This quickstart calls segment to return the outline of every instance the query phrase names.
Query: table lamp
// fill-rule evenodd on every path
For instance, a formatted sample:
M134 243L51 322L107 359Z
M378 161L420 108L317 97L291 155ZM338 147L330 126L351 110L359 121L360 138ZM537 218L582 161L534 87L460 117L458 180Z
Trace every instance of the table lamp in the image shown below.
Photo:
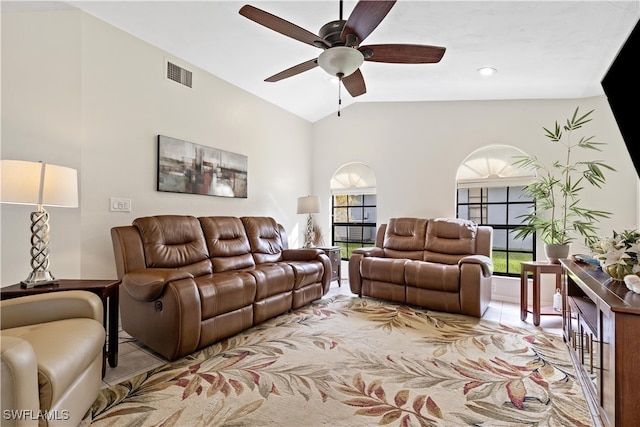
M307 214L307 220L305 233L305 237L304 248L310 248L314 247L313 238L313 222L312 213L320 213L320 201L318 196L308 196L304 197L299 197L297 200L297 214Z
M71 168L38 162L11 160L0 160L1 187L0 198L0 203L34 205L37 209L30 214L31 222L31 264L32 270L28 277L21 282L23 287L30 288L37 286L56 283L57 281L49 270L49 214L43 206L66 207L78 207L78 194L77 171Z

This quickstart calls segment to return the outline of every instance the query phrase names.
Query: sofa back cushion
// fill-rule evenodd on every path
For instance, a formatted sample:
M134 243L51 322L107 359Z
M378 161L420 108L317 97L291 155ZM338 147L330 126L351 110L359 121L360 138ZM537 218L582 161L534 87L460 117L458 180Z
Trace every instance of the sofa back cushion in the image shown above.
M245 268L255 266L253 258L250 252L250 244L242 221L238 217L219 216L217 217L199 217L200 224L201 223L214 272L220 272Z
M468 255L475 254L475 241L477 230L477 226L475 222L461 219L439 218L430 220L427 229L427 234L424 260L427 261L445 264L455 264L463 257Z
M402 258L418 260L423 259L427 226L428 219L408 218L391 218L386 227L383 246L385 253L385 257L392 258Z
M241 219L246 231L255 263L258 264L280 261L282 252L285 246L282 241L280 232L280 228L275 220L269 217L242 217Z
M211 273L211 265L203 233L199 221L193 216L162 215L164 216L143 217L135 219L133 223L140 233L144 249L146 264L146 268L180 268L189 272L195 276Z

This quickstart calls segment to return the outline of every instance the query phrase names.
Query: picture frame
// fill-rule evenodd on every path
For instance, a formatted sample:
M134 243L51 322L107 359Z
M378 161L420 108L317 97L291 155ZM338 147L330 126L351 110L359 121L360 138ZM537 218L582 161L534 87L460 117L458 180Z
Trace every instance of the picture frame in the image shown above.
M247 198L248 160L247 156L162 135L158 135L157 144L157 191L166 192L194 194L235 198Z

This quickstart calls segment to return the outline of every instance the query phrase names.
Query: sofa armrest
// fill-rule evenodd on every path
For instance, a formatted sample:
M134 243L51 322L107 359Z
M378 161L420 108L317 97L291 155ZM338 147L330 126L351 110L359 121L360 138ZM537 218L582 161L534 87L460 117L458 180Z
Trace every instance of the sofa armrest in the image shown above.
M364 248L359 248L352 251L352 254L359 254L365 257L384 257L384 249L380 247L362 247Z
M470 255L462 258L458 263L459 267L466 263L469 264L479 264L482 269L483 276L487 277L493 275L493 264L492 259L486 256L482 255Z
M282 259L285 261L306 261L317 260L319 255L324 254L324 251L319 249L309 248L303 248L299 249L286 249L282 251Z
M37 359L33 348L29 342L18 337L10 336L2 336L0 341L1 361L1 407L4 417L5 411L14 410L31 411L32 414L37 414L40 407L39 396ZM17 418L12 420L4 419L2 424L21 426L38 426L38 421L34 418L25 417Z
M282 251L282 261L296 261L300 262L311 261L318 261L322 263L324 271L322 279L323 295L329 292L331 280L331 270L332 272L331 262L329 258L323 250L314 248L302 248L298 249L286 249Z
M360 269L360 265L363 258L368 257L384 257L384 249L380 247L375 246L373 247L364 247L353 250L349 258L348 271L350 288L352 293L362 296L362 278Z
M42 294L30 295L2 301L0 303L0 316L1 328L5 329L66 319L77 318L91 318L103 324L103 306L101 298L89 291L77 291L65 291Z
M158 298L162 293L168 283L179 280L189 278L193 278L192 274L183 270L163 268L146 268L144 269L135 270L125 274L122 279L121 287L133 298L140 301L152 301Z

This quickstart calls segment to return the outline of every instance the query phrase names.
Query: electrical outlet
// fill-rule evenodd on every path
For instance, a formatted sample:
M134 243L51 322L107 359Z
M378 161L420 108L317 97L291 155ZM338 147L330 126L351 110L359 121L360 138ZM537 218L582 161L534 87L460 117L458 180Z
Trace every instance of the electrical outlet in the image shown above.
M131 212L131 199L127 198L122 198L110 197L110 211L115 212Z
M492 293L495 293L496 291L496 284L494 283L491 284L491 289Z

